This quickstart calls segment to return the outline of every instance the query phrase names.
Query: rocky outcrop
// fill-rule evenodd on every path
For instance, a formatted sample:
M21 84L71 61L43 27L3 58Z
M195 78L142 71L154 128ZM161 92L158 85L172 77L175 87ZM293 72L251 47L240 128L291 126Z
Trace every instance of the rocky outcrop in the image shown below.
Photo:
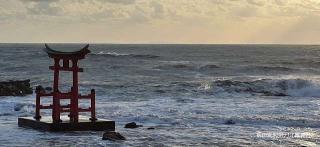
M110 131L111 132L106 132L103 134L103 138L101 139L106 140L116 141L119 140L126 140L126 138L119 133L118 132Z
M154 130L156 128L152 127L148 127L147 130Z
M20 81L10 81L0 82L0 96L24 96L28 94L32 94L33 92L32 87L30 87L30 80L22 80Z
M44 86L39 85L37 87L36 85L35 92L38 93L45 93L45 88L42 87Z
M126 124L124 128L133 128L144 127L142 125L138 125L134 122L133 122Z
M48 93L52 92L53 88L51 87L45 87L45 89L42 85L38 85L37 87L36 85L35 92L38 93Z

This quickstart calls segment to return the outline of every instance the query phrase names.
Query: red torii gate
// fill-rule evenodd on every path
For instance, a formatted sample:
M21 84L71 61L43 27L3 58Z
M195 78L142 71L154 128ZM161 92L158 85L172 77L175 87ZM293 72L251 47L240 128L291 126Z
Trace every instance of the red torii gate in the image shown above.
M96 121L95 110L95 91L96 90L92 89L90 94L86 95L82 95L78 94L78 72L83 72L83 69L78 67L78 61L85 58L85 55L91 52L88 50L89 44L80 50L75 52L62 52L51 49L47 44L45 44L46 48L44 50L49 56L49 57L54 59L54 66L51 66L48 68L54 71L54 75L53 92L49 93L45 93L44 91L36 91L36 112L35 119L40 119L41 117L40 113L40 109L52 109L52 119L54 123L60 123L60 114L65 112L69 112L70 122L77 123L79 119L79 112L91 112L91 116L90 121ZM67 93L63 93L59 91L59 75L60 71L71 71L73 74L73 81L71 91ZM91 107L85 109L79 108L78 103L78 99L91 99ZM41 105L40 100L41 97L45 97L48 96L53 96L53 101L52 105L47 106ZM60 99L70 99L70 104L66 105L60 105ZM62 67L60 64L60 61L63 61ZM69 64L72 63L72 66Z
M79 50L70 52L53 50L46 43L44 51L48 54L48 56L54 60L54 65L49 67L49 69L53 70L54 74L53 91L48 93L44 90L36 90L36 112L34 117L18 117L18 125L22 127L30 127L36 129L51 131L83 131L87 130L108 131L115 131L115 122L111 120L99 119L99 121L96 117L95 110L95 91L96 90L92 89L90 94L86 95L79 95L78 72L83 72L83 69L78 67L79 60L84 59L87 54L90 53L89 44L83 48ZM72 72L73 78L72 86L70 92L62 93L59 89L59 77L60 71L68 71ZM79 99L86 99L91 100L91 104L89 108L79 108ZM40 114L41 109L52 109L52 117L45 116L43 118ZM52 104L48 105L41 105L41 97L52 97ZM91 116L90 118L83 116L79 117L79 112L91 112ZM60 104L60 100L64 99L69 99L71 104L63 105ZM65 117L66 116L61 117L61 113L69 113L69 119ZM62 61L62 64L59 62Z

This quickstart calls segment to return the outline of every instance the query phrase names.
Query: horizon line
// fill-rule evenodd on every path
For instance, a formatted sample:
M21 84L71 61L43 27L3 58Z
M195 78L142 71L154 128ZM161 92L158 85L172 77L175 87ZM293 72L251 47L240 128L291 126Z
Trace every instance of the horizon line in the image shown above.
M165 45L320 45L320 43L159 43L128 43L113 43L93 42L0 42L0 44L46 44L44 43L53 44L117 44L122 45L120 44L127 45Z

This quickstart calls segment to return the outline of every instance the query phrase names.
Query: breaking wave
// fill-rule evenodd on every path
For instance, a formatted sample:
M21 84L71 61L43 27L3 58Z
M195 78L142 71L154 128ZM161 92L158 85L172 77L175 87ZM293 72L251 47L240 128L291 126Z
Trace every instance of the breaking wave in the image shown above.
M215 70L222 67L219 66L214 64L211 64L199 65L187 62L188 63L184 62L172 62L174 63L170 63L156 66L156 67L153 68L158 69L171 70L169 69L175 70L173 69L187 70L204 71L208 71Z
M203 89L213 89L215 94L216 93L222 92L235 93L242 93L261 94L267 96L294 96L311 97L315 97L320 96L320 84L315 81L302 79L277 79L279 80L271 79L261 79L263 80L245 81L220 80L218 80L214 82L210 85L205 85Z
M2 101L4 102L0 102L0 116L16 115L17 114L21 115L26 114L30 114L34 112L35 105L30 103L22 103L12 102Z
M297 117L279 116L275 116L269 117L271 116L265 116L261 115L259 116L252 116L240 117L236 117L232 118L224 119L219 120L219 119L211 121L211 123L219 123L224 122L225 124L230 120L235 123L238 124L245 124L264 125L274 125L290 127L305 127L318 128L319 126L319 121L312 119L309 118L307 119Z
M275 66L250 66L243 69L247 71L248 70L266 71L278 71L283 72L296 71L296 69L288 68L290 67Z
M201 70L213 70L219 68L220 68L220 66L213 64L208 64L203 66L202 66L198 69Z
M158 69L163 69L167 70L174 69L178 69L191 70L195 69L195 67L191 65L187 64L180 63L182 64L170 64L160 65L153 68Z
M105 52L101 51L97 53L91 53L91 55L95 55L109 57L127 57L131 58L129 57L136 58L142 58L151 59L160 57L160 56L145 54L128 54L113 52Z

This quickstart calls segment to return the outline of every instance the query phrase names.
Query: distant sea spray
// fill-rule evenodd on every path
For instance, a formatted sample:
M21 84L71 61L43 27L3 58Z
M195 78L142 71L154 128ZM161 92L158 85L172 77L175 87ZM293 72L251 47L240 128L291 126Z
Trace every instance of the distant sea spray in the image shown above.
M148 59L159 58L160 56L153 55L143 54L127 54L123 53L111 52L107 52L101 51L97 53L91 53L91 55L101 56L110 57L121 57L136 58L144 58Z

